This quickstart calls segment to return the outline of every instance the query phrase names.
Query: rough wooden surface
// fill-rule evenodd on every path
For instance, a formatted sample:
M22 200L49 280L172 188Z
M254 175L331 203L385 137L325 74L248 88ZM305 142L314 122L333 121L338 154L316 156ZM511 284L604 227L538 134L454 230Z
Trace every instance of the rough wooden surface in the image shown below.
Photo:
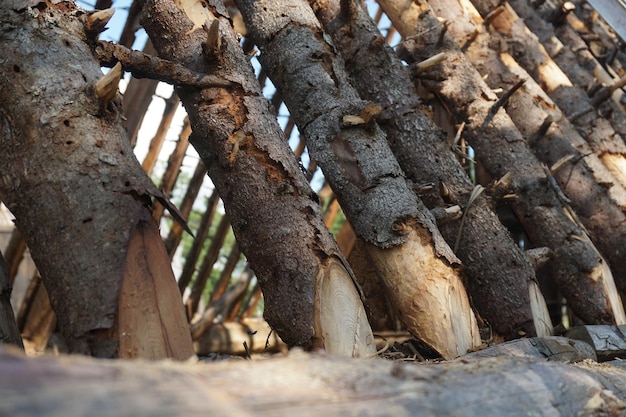
M190 141L202 159L221 198L238 243L255 273L265 296L264 316L287 344L320 347L345 346L344 339L332 339L322 326L320 305L332 301L319 299L323 285L329 277L346 280L346 286L354 286L352 272L332 237L323 223L319 201L302 172L259 86L248 58L241 48L236 34L231 26L222 2L212 1L207 8L188 9L189 3L163 0L154 0L146 3L143 24L161 57L183 64L193 70L233 82L231 86L196 89L180 87L178 92L188 113L193 131ZM361 320L357 329L371 336L361 338L356 335L356 328L346 328L343 336L362 348L365 357L375 351L367 320ZM366 317L358 292L354 288L350 311L353 316ZM343 275L328 272L338 266L344 269ZM363 345L356 340L371 339L372 345ZM345 354L355 353L351 347ZM206 20L206 29L200 28Z
M384 109L377 121L386 134L391 149L408 179L415 184L433 184L429 190L420 190L419 196L429 209L454 204L462 207L464 215L456 220L437 224L441 233L463 263L467 288L473 304L480 316L490 323L495 333L508 339L516 337L522 332L528 335L548 335L551 331L550 319L546 317L533 321L529 297L529 285L535 278L535 271L491 208L492 203L483 192L474 201L470 198L474 187L442 132L427 114L428 110L420 101L406 68L389 45L384 42L379 30L366 11L355 2L340 13L340 0L316 0L314 9L346 61L346 68L361 96L378 104ZM445 186L449 192L444 199L440 190Z
M98 95L96 86L101 86L103 74L89 47L84 23L89 16L70 2L4 1L0 3L0 17L3 27L0 45L2 50L0 96L0 197L15 216L16 222L40 271L61 329L71 351L106 357L116 356L118 345L116 326L117 306L125 254L131 228L141 220L148 219L151 197L161 193L146 175L134 155L123 127L116 95L117 85L111 82L106 93Z
M293 352L287 357L254 361L224 361L217 363L195 363L108 361L74 357L44 357L30 359L14 352L0 351L0 415L24 417L68 417L89 415L93 417L192 416L438 416L622 416L626 409L626 370L589 361L574 365L524 356L485 358L463 358L453 362L428 365L380 360L367 361Z

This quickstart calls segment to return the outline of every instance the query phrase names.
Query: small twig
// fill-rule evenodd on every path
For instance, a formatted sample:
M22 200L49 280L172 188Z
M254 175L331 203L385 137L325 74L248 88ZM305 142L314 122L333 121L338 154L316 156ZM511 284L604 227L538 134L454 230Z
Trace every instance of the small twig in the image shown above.
M252 359L251 351L250 350L248 346L246 341L243 341L243 346L245 350L246 354L245 357L248 359Z
M177 86L187 86L199 88L222 87L230 87L237 84L221 78L196 72L178 64L153 56L144 53L140 51L132 50L121 45L110 42L98 41L95 48L95 53L97 58L104 67L113 67L117 62L121 63L124 70L131 72L137 78L149 78L168 83Z
M504 106L508 101L513 94L525 83L525 79L520 80L514 85L497 100L492 106L489 110L487 115L481 127L484 128L489 124L500 108Z
M528 144L532 147L535 143L537 141L545 136L549 129L552 125L553 121L552 117L549 114L544 120L541 125L527 140Z
M551 187L555 192L559 200L563 203L569 205L573 202L568 198L567 198L561 189L556 180L553 176L549 168L545 164L541 164L545 173L549 183Z
M443 26L438 37L436 44L435 43L435 48L439 48L443 43L446 32L447 33L450 22L451 21L448 20L444 21L442 26Z
M459 142L461 138L462 133L466 125L467 124L463 121L459 126L456 132L453 142L454 145L457 145Z
M575 113L568 117L569 121L572 123L574 123L577 119L590 112L594 111L594 107L591 106L576 113Z
M366 357L365 359L371 359L380 355L385 352L389 349L389 343L385 338L381 336L381 337L385 343L385 346L384 346L379 350L372 354Z
M499 15L506 10L504 5L500 5L488 13L485 17L483 21L484 26L486 27Z
M270 329L270 331L267 336L264 348L265 352L266 351L269 349L270 345L270 338L272 335L274 331L273 329Z
M417 73L422 72L434 66L448 58L445 52L441 52L428 58L416 64L415 66Z
M469 198L468 203L463 213L458 233L456 238L454 247L453 251L456 253L459 247L462 234L466 217L468 212L470 208L477 198L481 195L484 190L484 187L480 185L476 185L472 191Z

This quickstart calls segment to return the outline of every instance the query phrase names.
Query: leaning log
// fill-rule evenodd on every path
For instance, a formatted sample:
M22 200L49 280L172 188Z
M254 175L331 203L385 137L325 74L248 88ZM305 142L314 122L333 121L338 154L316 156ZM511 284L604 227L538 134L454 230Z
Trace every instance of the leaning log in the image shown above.
M358 91L364 99L373 101L383 109L377 118L382 129L386 134L391 149L408 179L415 184L429 184L420 188L419 196L430 210L455 205L462 207L464 215L437 224L443 236L464 264L468 292L479 315L491 325L495 333L507 339L516 338L521 334L532 335L549 335L552 331L551 319L545 314L533 317L533 313L548 311L540 293L536 295L542 308L531 310L531 300L535 283L535 270L491 208L491 202L484 192L473 196L474 186L453 152L442 131L427 115L427 111L411 81L408 70L385 41L366 11L356 1L340 3L347 7L341 9L339 0L319 0L311 2L318 16L346 61L346 68ZM440 191L443 187L448 191L444 197Z
M207 7L194 8L185 3L168 0L151 0L146 3L143 24L161 57L185 66L194 71L217 78L220 82L200 87L179 84L177 91L188 113L193 132L189 140L198 152L222 200L239 246L255 272L265 296L265 318L287 344L326 349L334 353L366 357L375 351L374 339L350 268L323 222L319 201L302 172L255 77L252 66L240 46L222 1L211 1Z
M365 241L368 254L384 282L389 297L403 322L412 333L447 358L457 357L480 342L476 321L456 266L458 260L438 231L430 214L409 188L403 173L388 145L386 137L373 118L375 110L361 99L349 82L342 60L310 8L305 2L293 1L270 2L245 0L237 2L252 39L262 51L259 60L278 89L282 91L287 107L306 139L309 152L322 169L356 234Z
M525 84L510 97L504 107L516 126L526 138L536 157L550 168L552 175L567 198L570 205L596 245L611 267L617 287L623 294L626 287L626 259L621 248L626 247L626 216L622 209L613 199L621 198L624 205L626 192L617 182L591 148L572 126L556 104L552 101L535 81L519 66L501 43L494 40L484 27L482 18L474 8L468 5L462 5L456 0L437 0L429 3L439 11L439 17L450 20L447 31L461 46L472 33L474 40L465 50L465 55L485 78L491 89L501 88L507 91L521 79ZM547 132L542 132L542 126L548 126Z
M34 359L4 350L0 355L0 391L3 395L0 405L0 414L22 417L70 417L88 415L95 417L200 416L343 416L481 416L622 416L626 410L626 370L587 361L574 364L535 358L531 355L487 358L463 358L453 362L427 365L381 360L366 361L293 352L287 357L255 361L224 361L217 363L194 363L105 361L76 357L59 357L45 356Z
M508 177L509 204L535 246L549 247L555 255L548 264L553 277L558 283L569 305L578 317L588 323L603 324L623 323L624 311L619 298L609 296L615 291L606 291L614 284L611 272L584 230L569 217L557 191L551 185L550 179L507 114L500 107L501 103L455 43L428 5L401 0L386 0L384 9L390 13L405 37L415 35L403 44L402 57L414 63L418 63L441 52L446 52L446 60L421 72L418 76L422 84L440 97L458 122L467 121L464 136L475 150L478 157L492 176L500 179ZM385 6L396 4L395 8Z
M153 196L166 201L162 193L149 179L134 156L122 123L117 90L121 71L119 66L103 76L89 45L95 40L94 25L102 29L105 24L96 13L88 14L69 2L60 3L12 0L0 2L0 19L3 23L3 34L0 39L3 58L0 62L0 72L3 76L0 86L0 198L16 217L16 224L27 243L45 285L61 331L71 351L103 357L120 355L120 335L135 339L133 345L167 347L174 350L170 357L187 358L193 354L191 339L178 294L164 291L167 285L175 283L169 260L159 234L152 223L148 207ZM121 323L133 323L143 306L153 307L150 325L161 329L163 338L136 339L143 333L121 328ZM141 303L118 309L121 292L133 293L138 282L159 289L141 297Z

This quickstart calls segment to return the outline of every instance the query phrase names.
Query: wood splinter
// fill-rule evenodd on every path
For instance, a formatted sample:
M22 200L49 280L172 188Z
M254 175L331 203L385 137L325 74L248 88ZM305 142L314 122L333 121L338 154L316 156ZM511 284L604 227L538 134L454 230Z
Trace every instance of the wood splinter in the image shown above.
M106 26L114 14L115 12L115 8L109 8L107 9L94 11L93 13L89 14L85 23L85 29L88 34L94 34L96 35L102 32L106 29Z
M96 83L94 87L94 91L101 103L103 107L106 107L115 97L117 93L119 84L122 74L122 65L118 62L115 66Z
M430 68L434 66L447 59L447 56L445 52L441 52L420 62L415 65L415 68L418 74L425 71Z
M520 88L524 85L525 79L520 80L514 85L497 100L489 110L487 115L481 127L484 128L489 124L500 108L504 106L508 101L511 96Z
M221 43L219 27L219 20L215 18L211 23L208 29L206 29L206 23L204 27L207 31L207 39L205 43L203 43L202 47L205 57L212 59L219 56L221 51Z

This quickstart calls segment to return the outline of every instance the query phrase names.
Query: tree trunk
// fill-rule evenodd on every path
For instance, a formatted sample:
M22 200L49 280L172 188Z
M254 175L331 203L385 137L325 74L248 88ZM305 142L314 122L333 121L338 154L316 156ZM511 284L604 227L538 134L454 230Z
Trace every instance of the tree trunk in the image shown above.
M511 96L505 106L507 112L519 130L526 137L536 156L549 167L560 166L553 174L561 189L570 200L570 204L602 254L606 257L613 273L617 287L624 293L626 289L626 261L622 248L626 246L626 215L611 198L624 194L624 190L606 169L587 143L572 127L559 109L523 69L519 67L511 56L499 47L501 43L493 41L483 28L480 15L472 7L461 7L460 1L431 1L441 12L441 17L449 19L448 32L460 45L472 33L479 33L464 53L485 77L491 89L502 88L507 92L518 80L524 80L524 86ZM544 120L553 121L545 134L534 137L535 133L540 131Z
M144 25L160 55L202 73L215 75L231 82L231 87L178 88L178 93L188 112L193 130L190 140L200 155L222 199L239 245L259 279L265 296L265 318L287 344L322 348L344 355L369 356L376 348L351 271L324 224L316 197L302 173L266 100L262 95L248 58L242 51L223 4L214 1L208 8L195 9L167 0L152 0L146 4Z
M439 95L458 121L468 121L464 130L464 136L476 151L477 156L494 178L504 178L509 172L510 182L506 188L515 197L509 199L511 207L535 246L550 248L554 255L549 264L551 272L575 314L587 323L620 323L626 319L621 302L610 290L613 278L604 261L583 230L568 217L540 162L534 157L523 137L503 110L495 106L497 99L448 34L442 34L443 26L427 5L420 5L402 0L394 1L386 0L384 9L395 22L402 16L397 25L404 37L415 35L409 42L405 42L404 58L412 62L420 62L442 51L446 52L446 59L420 76L420 82Z
M12 378L0 378L0 389L4 395L0 407L0 414L24 417L79 417L87 412L94 417L139 417L180 415L199 416L205 415L238 417L257 416L287 417L296 415L301 417L368 416L473 417L578 416L585 417L622 416L626 408L624 385L626 370L587 360L576 364L565 363L570 355L563 355L564 362L550 352L556 347L574 350L580 343L557 338L525 341L528 351L510 346L505 356L480 358L465 357L453 362L421 365L396 361L374 360L367 362L325 355L291 354L287 357L254 361L226 361L192 364L100 361L88 358L47 356L29 359L15 353L0 351L0 372ZM539 359L536 355L549 356L551 360Z
M114 99L117 89L114 72L102 80L102 73L89 48L85 27L90 27L90 16L69 3L35 3L25 6L23 1L4 1L0 10L4 31L0 43L5 57L0 64L0 73L12 75L11 83L5 78L0 84L0 196L15 216L17 226L26 240L43 280L58 318L58 324L71 352L107 357L117 356L119 347L118 304L122 283L130 278L124 271L133 270L137 279L152 280L140 267L141 263L163 262L154 252L129 252L129 242L134 239L150 239L157 249L163 246L157 231L149 222L150 214L146 207L151 195L163 197L145 174L133 154ZM174 328L164 326L165 340L135 340L138 344L167 343L176 351L176 357L188 357L193 354L189 331L175 337L170 331L177 332L187 327L178 292L156 293L153 299L143 299L148 303L179 303L169 320L174 322ZM165 270L174 284L167 256ZM138 235L134 232L139 226L145 233Z
M560 108L607 166L622 186L626 187L626 176L619 167L626 165L626 145L620 135L616 133L610 122L595 111L592 101L585 90L587 86L575 85L575 78L579 78L584 72L577 64L571 52L567 53L568 48L560 48L558 55L563 55L565 59L570 58L566 67L560 68L539 42L535 35L529 35L530 30L509 5L502 7L502 12L490 22L492 30L492 36L502 42L502 47L507 49L510 53L535 80L545 86L545 91ZM492 1L474 1L482 16L489 12L497 5ZM563 70L569 66L568 73L574 77L574 83Z
M465 214L456 220L440 222L438 226L445 239L462 261L468 278L468 291L474 305L482 318L487 320L495 333L508 339L517 338L520 334L533 335L549 335L553 332L550 319L546 314L533 318L529 294L535 280L535 270L490 207L490 202L483 192L469 204L474 187L452 151L442 132L425 113L406 69L394 52L383 39L375 24L364 9L353 2L345 9L340 11L339 0L314 1L319 10L318 14L341 52L352 80L363 98L374 102L384 109L379 122L402 169L414 184L433 184L431 191L420 192L420 196L430 210L436 207L445 208L447 204L461 205ZM539 293L540 304L544 304L537 312L548 311ZM444 200L440 191L443 186L449 191Z
M480 343L476 322L458 272L452 267L459 262L439 233L430 214L409 188L405 178L387 143L385 135L371 117L366 116L368 103L361 100L354 88L349 85L343 64L310 8L304 1L242 1L237 2L252 39L263 52L259 59L275 85L282 93L288 108L306 139L309 152L322 169L355 232L367 243L368 253L385 282L390 298L407 328L415 335L447 358L458 356ZM354 124L348 120L364 120Z

